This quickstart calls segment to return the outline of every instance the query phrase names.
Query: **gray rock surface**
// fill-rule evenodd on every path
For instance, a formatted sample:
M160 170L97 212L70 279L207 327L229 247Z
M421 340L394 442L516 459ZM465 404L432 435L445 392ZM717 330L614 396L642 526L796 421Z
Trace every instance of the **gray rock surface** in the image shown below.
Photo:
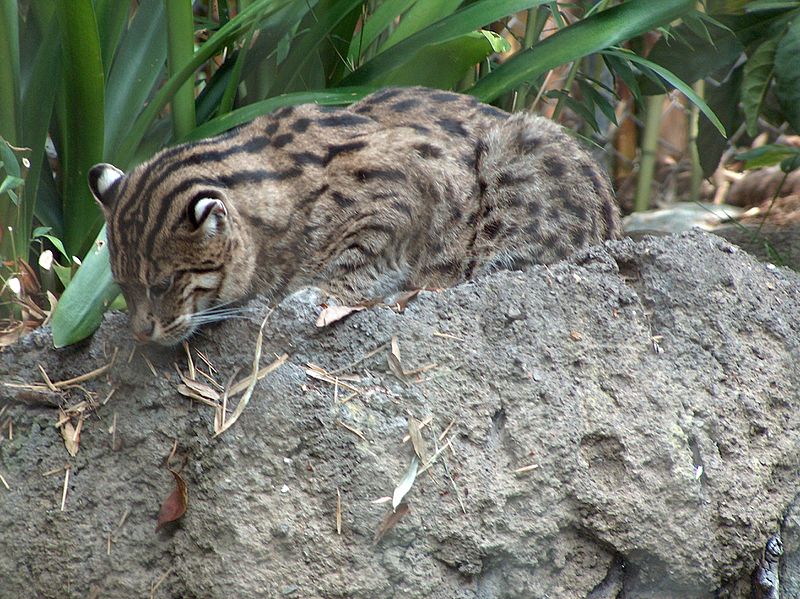
M797 549L797 509L787 511L800 490L800 275L760 263L716 236L695 232L676 237L616 242L586 251L565 263L524 273L501 273L439 293L423 292L401 313L377 307L320 330L314 326L321 298L315 290L301 291L280 304L266 325L263 366L285 351L290 360L259 383L240 419L222 436L213 437L213 409L177 395L175 364L187 369L183 350L133 350L122 314L111 314L91 341L79 347L51 351L47 331L36 332L0 355L0 382L40 382L39 363L56 382L105 365L118 347L116 365L106 374L56 394L0 385L0 471L11 489L0 488L0 597L143 597L185 597L522 598L553 597L749 597L753 567L768 537L784 525L787 556ZM267 307L255 299L246 317L207 329L193 343L217 369L220 383L250 370L256 334ZM451 443L428 472L419 475L406 498L411 511L377 543L374 536L390 508L373 500L391 495L413 458L410 443L403 443L408 415L432 421L421 431L430 455L444 431ZM189 496L188 510L182 519L154 533L159 506L175 485L164 464L175 442ZM55 423L59 416L52 402L73 405L90 397L99 404L83 421L78 455L70 457ZM404 371L436 365L402 380L386 365L391 337L397 337ZM307 375L308 362L351 376L338 387ZM65 509L61 510L65 463L71 466ZM341 497L342 534L336 532L337 490ZM796 593L800 580L780 582Z

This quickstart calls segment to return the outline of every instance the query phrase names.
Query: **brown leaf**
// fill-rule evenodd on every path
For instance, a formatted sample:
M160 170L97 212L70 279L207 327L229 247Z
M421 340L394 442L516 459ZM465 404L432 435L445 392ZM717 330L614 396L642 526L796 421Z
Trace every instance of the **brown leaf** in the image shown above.
M406 375L402 366L400 356L399 345L396 337L392 337L391 342L391 351L387 358L389 367L392 372L399 380L406 380Z
M182 517L186 511L188 506L188 493L186 483L178 473L172 470L169 470L175 478L176 487L164 501L161 506L155 530L157 532L168 523L175 521Z
M374 539L374 544L379 543L386 534L399 523L402 518L410 512L410 506L404 502L399 504L394 511L389 511L376 532Z
M396 302L394 304L396 307L398 312L403 313L407 305L407 304L417 296L421 290L419 289L415 289L405 293L398 297Z
M367 308L364 306L326 306L321 312L316 322L316 326L320 328L328 326L346 317L355 312L361 311Z
M426 452L424 441L422 437L419 424L413 416L409 416L408 423L408 429L411 442L415 452L422 464L426 464L428 462L427 451Z
M72 424L68 418L60 425L60 431L64 440L65 446L68 452L72 457L76 456L79 449L80 437L80 433Z
M21 282L26 295L33 295L41 292L41 287L36 272L24 259L18 258L17 262L19 267L19 274L17 275Z

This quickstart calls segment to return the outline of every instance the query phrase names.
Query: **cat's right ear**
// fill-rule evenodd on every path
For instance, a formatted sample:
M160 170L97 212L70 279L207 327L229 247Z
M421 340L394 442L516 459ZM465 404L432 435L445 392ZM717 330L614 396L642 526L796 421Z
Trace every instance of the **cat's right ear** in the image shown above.
M89 186L95 199L98 203L105 214L108 214L113 204L113 196L109 192L118 182L124 175L123 171L110 164L102 163L94 166L89 170L88 176Z

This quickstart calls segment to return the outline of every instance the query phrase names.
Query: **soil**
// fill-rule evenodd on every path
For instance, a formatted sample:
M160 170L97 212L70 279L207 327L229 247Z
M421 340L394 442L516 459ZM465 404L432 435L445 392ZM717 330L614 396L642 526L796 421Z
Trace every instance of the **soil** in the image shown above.
M509 598L586 597L663 598L750 597L753 570L769 536L781 532L786 552L781 565L782 597L800 594L800 274L758 261L720 237L696 231L678 236L618 241L587 250L559 265L496 274L451 289L421 293L400 313L385 306L364 310L323 329L314 326L324 298L317 289L304 290L282 301L264 328L263 367L285 352L288 361L261 380L237 422L214 437L214 409L179 394L177 369L188 372L185 350L136 347L129 336L125 314L111 313L91 340L56 352L45 328L0 353L0 473L9 487L0 487L0 597L96 597ZM269 307L255 298L241 317L206 329L190 343L196 366L207 371L201 351L224 385L251 372L258 328ZM403 441L410 417L421 423L422 454L436 459L405 495L408 513L378 534L392 504L375 500L392 496L414 457L412 443ZM167 466L180 471L189 495L186 514L155 532L160 506L176 486ZM86 400L78 452L71 457L59 430L59 406L73 408ZM117 352L112 368L71 388L42 391L39 365L56 384L106 365ZM401 359L389 358L393 336Z

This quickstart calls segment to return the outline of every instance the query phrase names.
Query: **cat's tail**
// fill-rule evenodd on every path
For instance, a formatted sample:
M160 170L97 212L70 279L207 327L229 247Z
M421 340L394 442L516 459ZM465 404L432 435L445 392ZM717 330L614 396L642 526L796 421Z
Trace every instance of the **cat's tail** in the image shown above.
M576 249L620 236L621 229L618 209L609 181L600 166L583 148L558 125L547 119L525 113L515 113L507 119L489 128L478 142L476 153L477 181L481 215L475 244L476 256L486 250L502 257L494 266L519 267L531 262L548 263L564 258Z

